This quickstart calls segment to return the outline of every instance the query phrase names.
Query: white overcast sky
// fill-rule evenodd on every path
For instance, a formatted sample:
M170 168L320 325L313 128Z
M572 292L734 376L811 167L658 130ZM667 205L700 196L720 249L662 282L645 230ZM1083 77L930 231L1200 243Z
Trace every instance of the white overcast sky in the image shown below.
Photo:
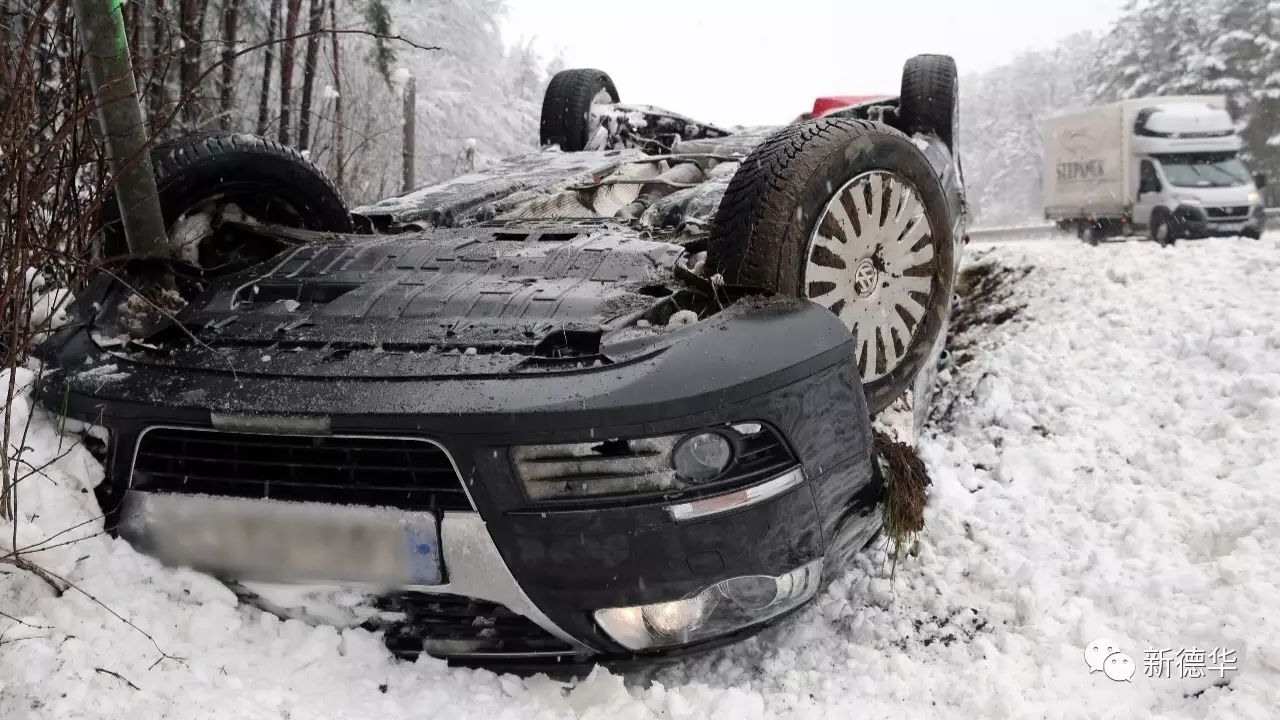
M545 57L561 54L567 67L596 67L611 74L624 101L657 105L706 121L727 125L784 123L810 108L819 95L897 93L903 60L916 53L937 52L955 55L961 74L1004 64L1022 50L1042 47L1079 30L1104 28L1116 16L1122 0L510 0L502 31L509 42L532 40Z

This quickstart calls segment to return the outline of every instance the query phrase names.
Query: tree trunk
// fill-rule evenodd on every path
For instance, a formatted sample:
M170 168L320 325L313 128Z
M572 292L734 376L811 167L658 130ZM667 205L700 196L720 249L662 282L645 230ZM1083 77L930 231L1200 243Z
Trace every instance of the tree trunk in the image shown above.
M164 0L154 0L150 17L152 32L151 53L149 59L149 86L147 115L149 119L151 136L155 137L162 129L159 125L163 120L167 106L167 90L168 50L168 23L164 13Z
M334 181L340 193L343 189L344 141L343 118L343 100L341 78L340 47L339 33L331 33L333 81L335 91L334 114L332 123L333 131L334 157ZM329 24L332 29L337 29L336 12L336 0L330 0L328 8L329 12Z
M182 102L182 116L188 129L192 129L198 122L202 103L195 80L199 74L205 15L208 0L179 0L179 28L181 35L182 45L179 55L179 97Z
M310 0L308 33L304 66L304 73L298 131L298 148L303 151L308 148L310 136L312 99L319 47L321 38L320 33L324 7L323 0Z
M416 143L416 78L410 74L403 88L402 149L402 192L408 192L414 189L415 183Z
M149 57L147 48L149 39L146 33L146 18L148 10L145 4L138 2L130 2L123 7L126 24L126 35L129 45L132 63L135 75L135 81L139 88L139 102L143 107L143 117L147 119L146 106L147 99L145 95L146 81L145 65Z
M301 0L287 0L287 7L284 32L285 42L281 58L280 109L279 142L289 146L291 134L291 95L296 45L296 34L301 5Z
M271 0L267 33L267 44L264 49L263 79L259 101L259 109L256 130L257 135L265 136L268 125L268 115L270 88L273 62L275 54L275 44L271 41L275 40L278 27L281 4L281 0Z
M140 22L144 12L135 1L124 5L122 9L126 31L126 36L129 42L131 57L131 61L135 67L135 73L137 64L142 58L140 50Z
M222 72L219 109L220 113L220 124L223 129L230 130L233 125L232 112L234 101L235 64L236 58L235 49L241 0L225 0L223 10L223 31Z

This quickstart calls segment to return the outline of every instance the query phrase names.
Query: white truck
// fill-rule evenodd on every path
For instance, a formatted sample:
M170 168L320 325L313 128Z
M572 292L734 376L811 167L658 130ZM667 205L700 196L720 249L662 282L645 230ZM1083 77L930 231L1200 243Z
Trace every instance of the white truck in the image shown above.
M1266 219L1259 189L1267 184L1264 175L1251 176L1238 155L1243 144L1221 96L1179 96L1133 99L1053 117L1045 121L1043 188L1045 217L1092 245L1109 236L1144 234L1164 246L1179 239L1226 235L1261 236Z

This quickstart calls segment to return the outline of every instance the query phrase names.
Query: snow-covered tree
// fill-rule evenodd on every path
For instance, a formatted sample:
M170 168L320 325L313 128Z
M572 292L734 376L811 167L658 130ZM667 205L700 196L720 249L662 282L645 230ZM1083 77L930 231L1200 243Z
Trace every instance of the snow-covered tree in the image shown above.
M448 3L426 4L409 0L394 0L390 5L397 20L397 32L414 39L430 38L443 49L430 53L403 52L400 62L416 76L419 138L417 176L422 181L449 177L468 168L468 140L474 140L479 158L493 158L537 149L538 123L542 91L548 80L536 55L527 46L508 51L501 36L499 22L503 9L503 0L452 0Z
M1008 65L962 79L962 140L968 192L977 223L985 225L1023 222L1040 216L1041 126L1044 118L1055 113L1125 98L1179 94L1220 94L1226 96L1229 109L1240 125L1247 159L1256 170L1280 177L1280 0L1129 0L1112 28L1098 39L1086 34L1069 37L1052 49L1022 54ZM1272 200L1280 200L1280 188L1272 188Z
M1090 67L1094 95L1105 100L1152 95L1183 94L1202 90L1202 80L1217 62L1208 52L1215 28L1212 19L1217 16L1221 0L1129 0L1113 28L1101 40Z
M1280 134L1280 0L1131 0L1124 8L1114 27L1102 40L1090 68L1090 86L1097 101L1171 94L1221 94L1227 97L1229 108L1241 126L1246 158L1259 170L1280 171L1280 141L1268 144Z
M161 140L196 131L219 129L262 134L303 148L318 165L340 179L350 201L357 203L400 190L402 101L389 79L399 67L416 77L417 119L416 178L422 183L443 179L469 168L476 161L537 148L540 95L549 77L546 66L529 45L507 49L498 28L505 0L130 0L122 9L145 112L154 135ZM37 62L57 56L53 49L77 46L68 22L63 28L51 25ZM8 17L25 18L41 0L2 0ZM44 3L69 17L65 2L48 0ZM323 32L332 28L357 31L334 35ZM42 74L55 75L51 59Z
M1096 45L1095 39L1087 33L1070 37L1051 49L1024 53L1008 64L983 73L963 77L961 81L961 144L968 196L975 222L981 225L1016 224L1036 220L1042 214L1040 173L1042 161L1041 125L1045 118L1056 113L1080 107L1088 101L1084 68Z

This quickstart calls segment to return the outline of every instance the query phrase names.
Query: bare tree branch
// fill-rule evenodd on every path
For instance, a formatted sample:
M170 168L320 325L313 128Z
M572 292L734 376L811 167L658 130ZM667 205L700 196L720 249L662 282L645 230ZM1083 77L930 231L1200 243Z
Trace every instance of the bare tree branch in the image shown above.
M123 682L135 691L139 691L142 689L120 674L114 671L101 667L96 667L95 672L113 677Z

